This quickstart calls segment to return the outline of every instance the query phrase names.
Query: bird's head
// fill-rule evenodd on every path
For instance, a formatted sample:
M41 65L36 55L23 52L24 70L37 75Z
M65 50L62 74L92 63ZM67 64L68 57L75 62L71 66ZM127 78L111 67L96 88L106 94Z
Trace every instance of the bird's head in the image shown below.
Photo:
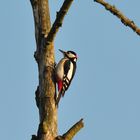
M68 51L66 52L60 49L59 50L62 54L63 52L64 57L66 57L75 62L77 61L77 54L73 51Z

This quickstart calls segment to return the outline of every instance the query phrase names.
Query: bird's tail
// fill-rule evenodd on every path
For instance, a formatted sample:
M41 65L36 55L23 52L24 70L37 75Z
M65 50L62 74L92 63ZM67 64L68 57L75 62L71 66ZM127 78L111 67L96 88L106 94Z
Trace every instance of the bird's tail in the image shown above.
M58 91L58 96L57 97L56 102L57 108L60 100L62 96L63 97L64 97L64 93L66 93L62 90Z

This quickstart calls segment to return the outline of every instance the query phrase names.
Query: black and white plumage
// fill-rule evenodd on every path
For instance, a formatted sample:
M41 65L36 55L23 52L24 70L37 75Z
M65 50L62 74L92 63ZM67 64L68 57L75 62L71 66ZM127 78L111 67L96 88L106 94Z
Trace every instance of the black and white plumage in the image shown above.
M67 52L60 50L60 52L62 52L64 56L59 62L56 67L56 79L58 87L58 95L56 103L58 105L60 98L64 96L65 92L69 87L74 76L75 75L76 67L77 56L75 52L71 51L67 51Z

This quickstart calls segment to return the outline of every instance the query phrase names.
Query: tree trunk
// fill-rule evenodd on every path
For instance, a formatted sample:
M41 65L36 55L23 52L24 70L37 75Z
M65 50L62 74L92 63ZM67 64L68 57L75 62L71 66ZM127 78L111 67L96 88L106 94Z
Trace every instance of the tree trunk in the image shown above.
M62 24L62 22L73 0L65 0L59 12L57 12L57 17L51 29L51 26L49 8L48 0L30 0L33 10L34 20L35 26L35 30L36 46L37 44L36 51L34 55L34 56L38 65L39 77L39 86L37 87L36 94L36 104L39 110L40 122L38 129L38 131L37 136L33 135L31 140L71 140L76 133L83 127L83 124L82 119L78 122L68 131L63 135L62 136L58 136L57 131L57 114L56 97L55 76L55 64L54 51L54 47L53 42L56 34L59 28Z
M38 130L38 134L37 136L39 140L53 140L57 135L57 108L55 104L55 91L54 66L55 62L54 55L54 47L53 43L49 44L45 44L45 36L47 36L50 30L51 26L49 8L48 0L31 0L31 5L32 3L34 17L35 23L35 32L37 48L34 56L36 60L38 65L39 77L39 85L36 92L36 99L39 111L40 118L40 122Z

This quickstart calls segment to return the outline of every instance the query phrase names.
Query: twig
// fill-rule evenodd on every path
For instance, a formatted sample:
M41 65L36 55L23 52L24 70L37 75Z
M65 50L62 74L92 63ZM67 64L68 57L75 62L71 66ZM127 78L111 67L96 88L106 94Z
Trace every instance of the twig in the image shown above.
M62 6L63 7L61 7L59 12L57 12L56 20L55 20L49 33L48 34L48 35L45 42L47 43L45 44L49 44L52 43L56 35L56 34L61 26L62 26L62 21L63 23L64 18L68 11L73 1L74 0L65 0Z
M124 15L123 16L122 12L119 11L116 7L111 5L103 0L93 0L98 3L99 3L105 7L107 11L108 10L109 11L121 20L122 23L126 26L128 26L135 32L139 35L140 35L140 28L136 26L136 24L131 20Z

